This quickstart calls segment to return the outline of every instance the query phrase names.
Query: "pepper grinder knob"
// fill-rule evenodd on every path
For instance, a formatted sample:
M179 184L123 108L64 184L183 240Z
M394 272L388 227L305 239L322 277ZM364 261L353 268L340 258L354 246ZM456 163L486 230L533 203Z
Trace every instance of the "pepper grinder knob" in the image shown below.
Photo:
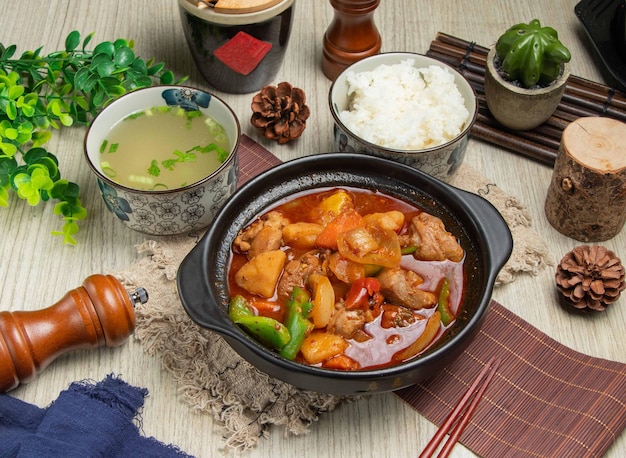
M347 67L360 59L374 55L380 52L382 41L373 19L374 11L378 7L380 0L329 0L334 10L334 16L332 21L325 33L323 40L323 72L332 82Z
M111 347L121 345L135 329L134 304L147 302L148 296L145 289L139 288L133 292L126 291L120 282L114 276L97 274L86 278L80 287L70 291L59 301L50 307L35 311L0 312L0 393L12 390L22 383L28 383L57 357L71 350L95 348L105 346Z

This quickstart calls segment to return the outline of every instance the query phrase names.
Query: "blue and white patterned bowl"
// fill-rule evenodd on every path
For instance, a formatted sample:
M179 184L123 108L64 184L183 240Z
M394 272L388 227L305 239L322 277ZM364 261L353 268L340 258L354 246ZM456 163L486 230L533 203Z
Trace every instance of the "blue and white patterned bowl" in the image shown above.
M344 70L334 81L329 92L329 102L330 110L334 120L334 151L354 153L361 153L381 157L405 164L422 171L443 181L449 181L464 159L469 137L470 130L475 122L478 110L478 104L473 88L464 76L452 67L431 57L409 52L389 52L367 57L354 63ZM438 146L417 150L404 150L385 147L369 142L350 130L342 121L339 113L348 109L349 101L347 76L349 72L359 73L373 70L381 65L392 65L399 64L408 59L414 60L413 65L418 68L428 67L432 65L445 68L453 74L455 83L464 100L469 116L460 133L453 139ZM389 88L390 93L395 88Z
M184 86L154 86L133 91L119 98L106 107L92 122L85 137L84 152L88 163L97 178L100 191L107 209L129 228L144 233L154 235L172 235L181 234L207 227L211 222L218 211L235 190L237 185L238 165L237 151L240 140L240 124L232 109L219 98L207 92ZM178 106L187 110L200 110L223 126L229 138L229 155L219 168L198 181L181 188L162 190L137 190L119 184L106 177L100 166L100 147L112 126L133 112L158 106Z

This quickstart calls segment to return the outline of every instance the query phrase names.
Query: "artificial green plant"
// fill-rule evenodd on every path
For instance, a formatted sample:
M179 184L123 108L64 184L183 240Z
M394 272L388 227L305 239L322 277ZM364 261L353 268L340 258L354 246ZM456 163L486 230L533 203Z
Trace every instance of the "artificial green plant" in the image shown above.
M524 87L529 88L537 85L546 86L559 77L562 70L562 64L570 61L571 57L570 51L559 40L557 31L551 27L542 27L539 20L535 19L527 23L520 23L509 28L504 34L500 36L496 44L496 53L507 79L511 81L519 81Z
M0 42L0 206L8 207L11 191L34 206L51 199L57 201L53 211L64 220L63 228L51 234L62 236L64 243L76 244L74 236L79 230L78 221L84 219L87 213L80 200L80 190L77 184L61 178L58 158L44 148L55 129L76 124L87 125L99 111L116 98L134 89L150 86L154 83L176 84L173 73L165 68L164 63L155 63L152 59L146 62L134 54L134 42L122 39L101 42L91 50L86 49L94 34L88 35L82 42L79 32L73 31L66 37L64 50L42 55L42 48L22 53L20 57L14 58L17 49L16 45L5 46Z

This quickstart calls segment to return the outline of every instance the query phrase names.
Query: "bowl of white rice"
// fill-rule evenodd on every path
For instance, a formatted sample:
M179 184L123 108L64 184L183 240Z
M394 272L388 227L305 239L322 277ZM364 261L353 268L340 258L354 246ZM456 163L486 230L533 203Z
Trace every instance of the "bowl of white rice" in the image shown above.
M475 121L478 107L474 91L464 76L450 66L435 59L419 54L404 52L376 54L356 62L343 71L332 84L329 95L329 103L334 122L334 147L335 151L362 153L386 158L409 165L444 181L449 180L463 160L469 137L469 132Z

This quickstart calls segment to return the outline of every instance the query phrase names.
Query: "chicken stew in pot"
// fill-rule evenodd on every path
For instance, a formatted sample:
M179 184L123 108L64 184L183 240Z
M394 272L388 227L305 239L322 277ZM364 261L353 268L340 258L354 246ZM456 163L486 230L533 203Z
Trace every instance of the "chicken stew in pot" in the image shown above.
M229 268L230 318L258 341L289 359L310 365L339 370L367 370L394 365L416 357L440 339L459 314L464 290L464 251L455 236L448 231L441 220L414 205L382 193L350 187L311 190L283 200L239 232L233 243Z

